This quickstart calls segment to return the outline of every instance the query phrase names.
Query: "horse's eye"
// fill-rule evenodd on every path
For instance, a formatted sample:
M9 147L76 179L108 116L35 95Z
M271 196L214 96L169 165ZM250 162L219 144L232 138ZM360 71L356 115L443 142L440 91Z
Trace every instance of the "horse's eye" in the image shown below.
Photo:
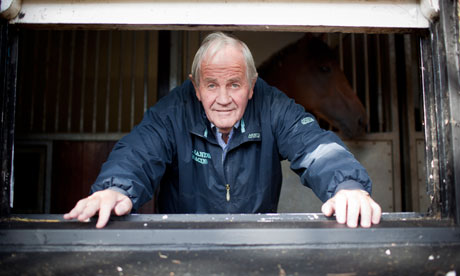
M320 66L319 68L321 72L326 73L332 72L331 71L331 67L329 66Z

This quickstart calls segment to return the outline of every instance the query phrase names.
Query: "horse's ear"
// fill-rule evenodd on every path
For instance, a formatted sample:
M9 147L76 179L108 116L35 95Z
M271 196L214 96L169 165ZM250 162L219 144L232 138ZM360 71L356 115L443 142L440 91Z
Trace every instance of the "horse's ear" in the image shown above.
M316 39L320 40L324 42L327 42L327 33L305 33L305 34L302 39L306 41L313 40L311 39Z
M317 38L323 41L323 42L327 43L327 38L328 40L327 35L327 33L319 33Z

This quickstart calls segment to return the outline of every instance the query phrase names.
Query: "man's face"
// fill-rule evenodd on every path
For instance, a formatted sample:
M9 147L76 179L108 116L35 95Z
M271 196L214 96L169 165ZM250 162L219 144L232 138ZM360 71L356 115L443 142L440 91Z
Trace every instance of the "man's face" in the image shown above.
M221 133L229 133L237 121L241 119L244 113L248 100L252 98L254 84L251 85L247 79L245 62L240 49L230 46L228 46L218 51L213 57L205 57L201 65L200 83L198 87L194 84L197 98L201 101L208 119L219 129Z

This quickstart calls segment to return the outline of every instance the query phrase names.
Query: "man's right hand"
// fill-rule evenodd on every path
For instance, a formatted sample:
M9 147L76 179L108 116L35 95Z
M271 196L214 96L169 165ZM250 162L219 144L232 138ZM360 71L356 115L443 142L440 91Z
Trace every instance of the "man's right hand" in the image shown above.
M86 198L80 200L70 212L64 215L64 219L77 219L83 222L87 220L98 212L99 212L99 217L96 226L98 228L103 228L107 223L112 212L118 216L129 214L133 206L130 198L116 191L107 189L105 190L99 191Z

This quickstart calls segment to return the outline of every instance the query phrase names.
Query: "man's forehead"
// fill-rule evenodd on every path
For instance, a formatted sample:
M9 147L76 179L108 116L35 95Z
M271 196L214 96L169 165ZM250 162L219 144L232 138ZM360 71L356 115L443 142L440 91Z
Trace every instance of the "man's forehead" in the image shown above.
M205 81L230 80L240 80L246 77L246 69L245 64L212 64L207 63L202 65L201 70L201 79Z
M217 66L210 64L208 64L201 67L201 79L227 79L242 78L244 77L246 73L245 66L235 66L231 65L223 66Z
M232 76L225 78L214 77L210 76L211 77L203 77L203 81L206 82L217 82L223 80L227 82L238 82L244 79L243 78L242 76Z

